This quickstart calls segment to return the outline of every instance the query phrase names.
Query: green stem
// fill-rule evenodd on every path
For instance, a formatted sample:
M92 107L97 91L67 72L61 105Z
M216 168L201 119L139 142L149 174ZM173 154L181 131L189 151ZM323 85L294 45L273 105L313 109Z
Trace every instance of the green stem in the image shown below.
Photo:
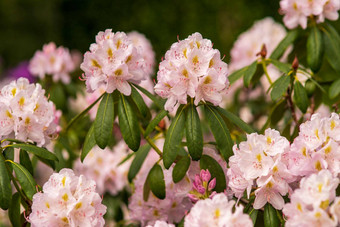
M268 73L267 66L265 62L265 59L262 59L261 63L265 74L271 86L273 83Z
M145 139L153 149L157 152L161 159L162 157L162 153L160 149L158 148L152 140L153 139L151 139L147 136L146 135ZM139 126L141 131L144 136L144 134L145 130L143 128L140 124Z

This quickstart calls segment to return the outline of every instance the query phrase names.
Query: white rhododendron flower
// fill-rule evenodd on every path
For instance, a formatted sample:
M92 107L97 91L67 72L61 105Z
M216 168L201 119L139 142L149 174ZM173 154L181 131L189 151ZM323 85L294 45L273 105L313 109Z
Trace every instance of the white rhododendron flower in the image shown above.
M46 75L51 75L54 82L61 81L66 84L70 83L71 79L70 78L70 73L75 70L76 64L73 59L68 49L61 46L57 48L55 43L51 42L51 43L44 45L42 51L37 51L33 57L30 62L29 69L30 73L34 76L38 76L42 79L44 79Z
M211 41L207 39L203 39L200 33L195 33L184 40L179 41L173 44L170 49L166 52L165 59L160 63L157 78L158 82L155 87L155 91L160 97L168 99L165 105L165 109L171 112L176 104L186 104L188 96L195 99L193 100L196 106L201 100L210 102L215 105L219 105L222 100L222 95L229 86L229 82L227 78L228 70L227 64L220 59L220 52L216 49L214 49Z
M9 84L3 87L0 92L0 138L13 138L25 141L35 142L40 146L47 145L51 139L55 137L59 129L58 124L61 113L60 111L56 111L54 104L45 97L45 91L40 84L30 84L26 78L20 78L16 81L13 81Z
M97 227L104 226L105 222L103 216L106 212L106 206L102 205L102 199L98 193L96 193L96 185L94 181L86 179L84 175L76 176L71 169L63 169L58 173L52 174L49 180L43 185L43 192L39 192L34 195L33 198L32 212L29 217L29 221L33 227L44 226L70 226L74 227L79 226L95 226Z

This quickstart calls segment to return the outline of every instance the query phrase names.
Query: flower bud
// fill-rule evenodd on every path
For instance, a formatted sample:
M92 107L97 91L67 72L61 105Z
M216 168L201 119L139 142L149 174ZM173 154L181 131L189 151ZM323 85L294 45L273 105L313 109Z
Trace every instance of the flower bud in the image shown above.
M216 184L216 178L214 178L209 182L208 189L209 191L213 190L215 188Z
M203 182L209 182L210 178L211 180L211 175L208 169L206 170L201 170L200 174L200 178L201 178Z
M292 66L292 67L294 71L298 71L297 70L299 66L299 61L296 55L293 61Z

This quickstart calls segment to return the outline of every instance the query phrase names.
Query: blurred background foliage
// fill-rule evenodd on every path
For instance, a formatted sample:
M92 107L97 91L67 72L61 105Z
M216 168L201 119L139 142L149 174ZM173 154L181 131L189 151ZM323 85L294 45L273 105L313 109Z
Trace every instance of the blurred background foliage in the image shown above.
M30 59L36 50L41 49L43 44L53 41L70 49L77 49L84 53L95 40L95 35L100 31L111 28L115 31L121 31L128 32L134 30L144 33L152 43L157 56L158 62L172 43L176 42L178 36L182 39L197 31L214 42L214 46L220 50L222 56L226 55L225 61L229 62L229 52L238 35L252 25L254 21L270 16L281 23L283 17L278 13L279 5L279 0L176 0L169 1L149 0L71 0L0 0L0 54L3 68L13 67L22 61Z

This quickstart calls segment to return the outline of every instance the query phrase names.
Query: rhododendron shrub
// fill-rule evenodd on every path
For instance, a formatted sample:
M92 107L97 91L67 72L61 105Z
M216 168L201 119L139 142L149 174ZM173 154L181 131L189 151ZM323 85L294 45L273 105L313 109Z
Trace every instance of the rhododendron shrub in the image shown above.
M340 118L339 114L340 84L338 77L340 70L340 35L326 20L337 20L340 1L280 0L284 26L270 18L258 21L247 31L241 34L225 59L207 36L196 32L183 39L174 37L160 62L156 61L151 42L142 34L135 32L125 33L107 29L98 33L83 58L72 56L67 49L51 43L44 46L42 51L37 51L30 63L30 73L39 77L37 84L31 84L23 78L0 84L0 200L1 216L7 216L12 226L147 226L339 226L340 221Z

